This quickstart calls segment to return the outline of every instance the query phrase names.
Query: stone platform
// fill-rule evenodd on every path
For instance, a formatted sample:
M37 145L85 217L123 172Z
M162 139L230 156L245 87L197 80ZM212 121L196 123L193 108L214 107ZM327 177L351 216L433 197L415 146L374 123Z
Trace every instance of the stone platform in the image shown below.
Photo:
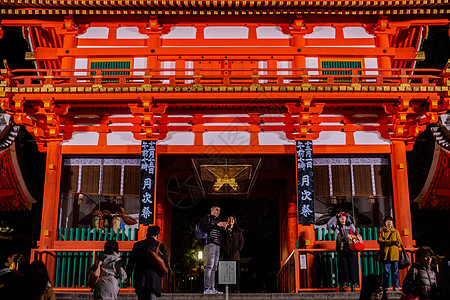
M359 300L359 292L352 293L348 292L347 293L331 292L304 292L296 294L268 293L253 293L229 294L229 300L306 300L310 300L314 299L323 300ZM173 294L163 294L161 298L157 298L160 300L213 300L225 299L225 294L221 295L207 295L192 293L175 293ZM56 300L93 300L93 294L91 293L56 293ZM137 300L136 294L120 294L117 300ZM388 299L399 299L401 295L401 292L388 292Z

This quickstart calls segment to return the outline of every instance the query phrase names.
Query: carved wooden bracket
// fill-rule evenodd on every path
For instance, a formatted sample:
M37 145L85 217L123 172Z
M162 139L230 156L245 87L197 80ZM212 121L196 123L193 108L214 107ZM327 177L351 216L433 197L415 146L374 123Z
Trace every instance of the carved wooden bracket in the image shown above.
M284 125L285 123L285 131L287 138L292 139L299 139L310 140L317 139L319 135L318 125L313 120L322 113L325 103L312 103L312 97L302 97L298 103L287 103L288 113L284 114L285 118Z
M141 104L130 104L129 107L133 115L133 127L132 131L135 138L139 140L148 139L154 139L161 140L166 138L168 130L167 127L167 117L165 113L167 105L163 104L157 105L153 102L153 98L149 97L141 99Z

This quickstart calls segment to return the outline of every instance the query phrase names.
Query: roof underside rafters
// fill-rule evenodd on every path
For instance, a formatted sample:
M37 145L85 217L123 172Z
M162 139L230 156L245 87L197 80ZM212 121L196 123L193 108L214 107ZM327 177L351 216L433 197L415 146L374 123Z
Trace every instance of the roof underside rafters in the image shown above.
M429 15L446 14L450 13L449 0L421 1L324 1L317 0L313 1L133 1L111 0L96 1L74 0L62 0L58 1L52 0L4 0L0 5L0 13L6 15L40 15L75 14L138 15L156 14L165 15L175 14L192 15L210 15L289 14L349 15Z

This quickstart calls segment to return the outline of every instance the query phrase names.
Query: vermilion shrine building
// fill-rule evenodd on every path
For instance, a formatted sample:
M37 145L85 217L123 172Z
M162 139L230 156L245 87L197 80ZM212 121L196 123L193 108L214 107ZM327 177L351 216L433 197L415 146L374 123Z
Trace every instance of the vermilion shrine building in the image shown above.
M314 257L334 250L334 242L322 236L321 221L314 225L299 225L295 155L297 141L313 141L314 199L315 218L320 221L340 205L353 203L364 230L380 226L383 216L393 214L406 248L414 247L411 224L406 157L416 138L430 124L434 124L449 107L449 70L415 69L416 62L425 58L420 46L432 25L448 25L450 10L446 1L253 1L81 1L76 0L44 1L4 1L0 4L1 26L21 26L31 49L26 58L35 62L37 70L18 70L2 69L0 89L2 108L33 135L42 151L47 153L42 224L39 246L35 253L47 262L56 286L62 289L84 289L86 269L92 262L92 252L102 250L105 230L94 232L82 220L100 200L113 199L122 203L127 214L137 219L139 214L141 140L156 140L156 194L151 218L162 228L162 241L171 249L171 203L181 200L168 192L168 181L181 171L194 174L201 193L208 199L224 197L250 197L274 178L283 182L283 188L259 191L279 200L280 262L279 289L290 292L336 286L323 284L310 275L317 266ZM134 241L145 236L144 226L122 224L120 250L129 251ZM371 251L378 249L374 235L367 233L366 252L361 253L361 268L366 272L374 265ZM305 260L308 269L301 269L300 260Z

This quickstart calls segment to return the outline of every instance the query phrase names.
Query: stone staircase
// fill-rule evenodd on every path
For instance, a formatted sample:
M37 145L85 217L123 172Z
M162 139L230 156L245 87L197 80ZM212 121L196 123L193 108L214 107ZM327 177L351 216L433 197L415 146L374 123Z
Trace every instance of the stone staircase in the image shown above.
M305 292L303 293L293 294L271 293L253 293L229 294L228 299L233 300L309 300L313 299L324 300L359 300L359 292L352 293L348 292L344 293L334 292ZM225 294L221 295L205 295L197 293L175 293L173 294L163 294L159 300L214 300L225 299ZM93 294L91 293L56 293L56 300L93 300ZM117 300L137 300L136 294L120 294ZM401 292L388 292L388 299L400 299Z

